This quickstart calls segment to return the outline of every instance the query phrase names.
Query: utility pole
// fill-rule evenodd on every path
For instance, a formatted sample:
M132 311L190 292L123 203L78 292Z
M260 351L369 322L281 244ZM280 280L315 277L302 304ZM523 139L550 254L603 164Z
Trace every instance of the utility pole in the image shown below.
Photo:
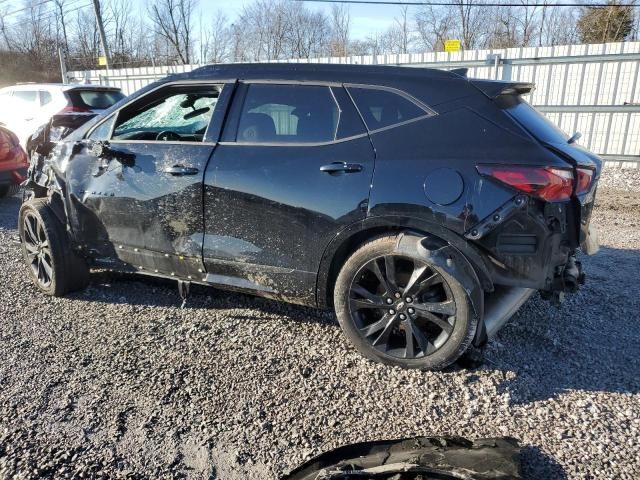
M106 68L110 70L110 57L108 47L107 45L105 32L101 14L99 0L93 0L94 11L99 31L102 47L106 62Z
M64 53L61 47L58 48L58 53L59 57L61 74L63 84L67 84L68 83L68 79L66 66Z

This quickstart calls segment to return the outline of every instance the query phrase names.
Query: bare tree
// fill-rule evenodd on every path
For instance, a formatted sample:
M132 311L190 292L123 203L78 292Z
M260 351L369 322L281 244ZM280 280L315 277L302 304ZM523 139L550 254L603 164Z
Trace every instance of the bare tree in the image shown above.
M400 7L400 16L394 18L395 28L394 30L397 32L397 40L400 53L404 54L409 53L409 49L412 41L412 37L413 33L410 25L409 10L408 6L405 5Z
M74 68L83 69L94 68L97 59L100 54L100 44L98 28L96 24L95 15L89 10L78 10L75 17L73 39L72 38L73 45L70 51L72 57L68 59Z
M193 39L192 30L192 18L196 5L196 0L154 0L149 9L151 23L155 26L157 34L166 39L169 44L173 47L176 57L181 63L186 64L190 63L192 54Z
M201 51L200 53L201 61L213 63L222 63L229 60L232 52L232 30L226 15L223 11L219 10L214 13L207 26L203 28L201 23L200 43Z
M328 17L323 13L318 11L311 11L305 8L298 8L290 3L288 10L289 34L287 38L288 42L288 50L290 58L306 58L319 57L327 54L331 35L331 28Z
M579 37L577 29L576 15L577 11L573 8L551 8L544 6L541 10L538 27L539 31L537 44L538 46L551 45L563 45L575 43L579 42Z
M454 23L454 18L450 9L439 8L431 5L424 7L417 12L415 16L416 27L419 39L423 47L433 51L443 50L445 41L453 37Z
M331 53L332 56L347 56L350 39L351 21L350 10L343 4L338 5L333 5L331 12L332 30Z
M55 0L55 5L57 9L57 15L56 13L57 20L60 24L62 31L62 47L67 54L69 50L69 46L64 8L65 0Z
M243 8L235 25L236 45L237 53L244 58L251 60L270 60L283 58L286 47L286 40L288 33L288 17L286 3L282 0L257 0Z

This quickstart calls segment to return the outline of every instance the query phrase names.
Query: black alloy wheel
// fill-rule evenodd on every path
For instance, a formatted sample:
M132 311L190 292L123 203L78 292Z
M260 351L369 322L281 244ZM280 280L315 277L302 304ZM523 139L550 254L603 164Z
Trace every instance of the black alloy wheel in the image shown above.
M387 235L370 240L355 251L345 262L337 277L334 289L334 305L338 320L346 336L360 353L372 360L390 365L428 370L439 370L449 365L462 355L471 343L476 331L478 319L473 313L468 296L460 281L426 257L418 253L397 252L397 235Z
M86 287L89 282L89 268L87 262L72 249L68 234L65 227L51 210L47 198L33 198L22 204L19 215L18 227L22 245L22 251L25 262L29 268L29 274L36 287L48 295L59 296Z
M27 263L31 269L34 277L39 284L38 286L43 289L49 288L53 279L53 265L51 247L45 232L44 226L38 216L29 211L23 218L23 227L24 237L23 242L26 253L26 257Z
M443 277L439 273L424 262L399 255L385 255L371 260L362 267L351 284L349 303L349 310L363 338L374 348L387 355L407 359L413 359L431 355L448 340L453 331L455 323L456 306L450 289Z

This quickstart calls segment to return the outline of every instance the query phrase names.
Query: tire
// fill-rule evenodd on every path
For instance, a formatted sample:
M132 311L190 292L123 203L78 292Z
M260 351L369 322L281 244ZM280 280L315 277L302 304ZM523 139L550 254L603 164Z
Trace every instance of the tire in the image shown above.
M472 311L467 294L461 284L454 277L425 258L411 257L405 253L399 254L396 250L397 235L376 238L364 244L348 258L338 275L334 291L334 302L337 318L346 336L359 352L368 359L389 365L427 370L437 370L445 368L461 356L472 342L477 326L477 319Z
M20 209L18 226L22 247L23 257L29 269L30 276L35 285L46 294L53 296L62 296L70 292L85 288L89 282L89 270L86 261L72 251L68 235L64 227L53 213L48 205L46 197L27 201Z
M11 197L17 193L20 189L20 185L14 184L15 185L0 186L0 198L6 198Z

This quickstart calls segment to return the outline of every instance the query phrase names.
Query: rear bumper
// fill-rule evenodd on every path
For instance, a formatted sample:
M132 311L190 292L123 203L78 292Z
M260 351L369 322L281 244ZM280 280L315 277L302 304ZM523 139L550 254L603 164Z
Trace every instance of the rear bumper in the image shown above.
M584 235L584 231L594 231L589 225L592 201L580 202L575 199L564 202L549 203L519 195L506 204L489 217L489 221L480 222L467 233L467 237L485 253L485 262L491 273L491 278L495 286L513 287L538 290L551 294L562 292L575 292L584 279L581 265L576 259L576 252L580 247L586 253L595 253L597 249L597 235Z

